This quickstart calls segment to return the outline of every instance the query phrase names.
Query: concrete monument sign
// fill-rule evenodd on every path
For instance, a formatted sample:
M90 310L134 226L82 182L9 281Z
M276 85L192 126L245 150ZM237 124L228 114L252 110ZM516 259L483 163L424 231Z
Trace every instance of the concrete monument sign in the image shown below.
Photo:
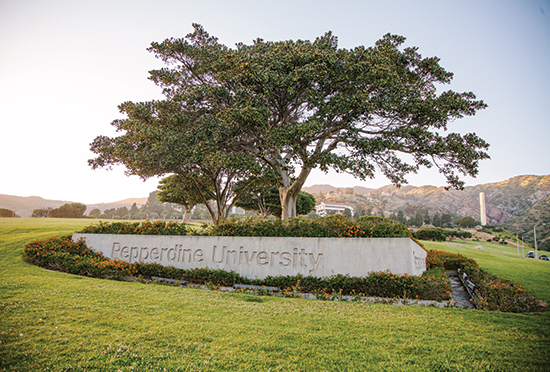
M142 235L86 234L73 234L73 240L85 238L87 246L97 252L102 252L106 258L123 260L129 262L153 262L182 269L201 268L222 269L228 271L234 271L245 277L262 279L268 276L307 275L322 277L338 274L348 274L352 276L367 276L370 271L381 271L388 270L396 274L421 275L425 269L426 251L408 238L317 238L241 237L171 236Z

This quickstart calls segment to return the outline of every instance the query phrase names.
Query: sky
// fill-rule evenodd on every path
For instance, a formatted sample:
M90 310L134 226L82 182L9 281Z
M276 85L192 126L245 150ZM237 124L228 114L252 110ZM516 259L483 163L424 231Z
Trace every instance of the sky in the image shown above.
M437 56L445 69L454 73L452 84L441 88L462 92L472 91L489 106L474 116L452 122L448 131L462 133L474 132L489 143L491 160L481 161L477 178L465 177L466 186L498 182L520 175L550 175L550 0L460 0L329 1L321 0L236 1L197 0L93 0L0 0L0 194L32 196L90 204L147 196L156 189L159 179L142 180L136 176L126 176L123 168L92 170L87 161L95 156L89 149L94 137L117 135L110 122L122 117L117 108L123 102L162 99L161 89L148 79L148 71L162 67L162 63L146 50L151 44L172 37L183 37L192 31L192 23L199 23L222 43L233 48L236 42L249 44L259 36L265 40L313 39L331 30L338 38L340 47L371 46L387 32L407 37L406 46L417 46L424 57ZM362 186L374 189L391 183L381 175L366 181L359 181L348 175L313 171L305 185L328 184L338 187ZM431 168L408 177L410 185L445 186L445 178Z

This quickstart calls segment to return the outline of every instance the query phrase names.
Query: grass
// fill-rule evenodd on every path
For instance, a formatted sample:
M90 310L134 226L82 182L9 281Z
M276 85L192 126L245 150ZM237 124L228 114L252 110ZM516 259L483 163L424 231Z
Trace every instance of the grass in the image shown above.
M429 371L547 371L547 351L550 344L550 314L519 314L424 307L314 301L273 297L265 297L134 283L108 281L47 271L24 263L21 258L23 244L39 237L68 234L90 224L89 220L35 219L0 219L0 370L13 371L163 371ZM504 264L496 265L513 277L516 282L525 277L533 288L539 288L542 299L550 293L545 276L525 275L516 278L513 264L527 259L511 257L501 251ZM498 253L487 248L483 251L467 251L491 262ZM482 268L493 267L483 262Z

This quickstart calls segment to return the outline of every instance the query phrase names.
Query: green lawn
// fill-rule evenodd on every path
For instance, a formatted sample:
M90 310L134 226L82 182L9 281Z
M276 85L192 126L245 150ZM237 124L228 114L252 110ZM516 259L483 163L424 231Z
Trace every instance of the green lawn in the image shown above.
M39 219L0 219L0 370L15 371L229 371L548 371L548 348L550 344L550 314L515 314L472 310L374 304L328 302L237 294L163 286L101 280L48 271L24 263L21 258L23 244L40 237L68 234L93 222L86 220ZM542 299L549 300L548 276L550 263L513 257L511 248L478 251L428 243L428 247L456 251L478 258L482 267L499 275L498 269L527 288Z

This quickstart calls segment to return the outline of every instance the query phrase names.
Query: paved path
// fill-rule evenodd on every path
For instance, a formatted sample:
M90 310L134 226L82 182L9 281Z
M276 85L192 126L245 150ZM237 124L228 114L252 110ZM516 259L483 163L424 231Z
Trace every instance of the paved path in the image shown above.
M468 293L462 284L456 272L447 272L447 276L448 274L451 286L451 295L456 304L457 307L472 309L475 307L472 304Z

